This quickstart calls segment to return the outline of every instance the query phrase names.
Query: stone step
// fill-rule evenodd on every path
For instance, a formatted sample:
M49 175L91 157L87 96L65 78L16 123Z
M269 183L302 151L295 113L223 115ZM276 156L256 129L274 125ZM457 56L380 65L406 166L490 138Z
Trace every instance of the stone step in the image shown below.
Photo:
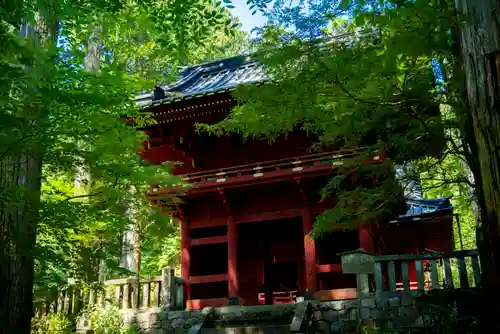
M201 331L202 334L291 334L289 325L277 325L275 326L264 326L260 327L256 326L241 327L229 328L203 328Z
M261 318L227 318L224 320L212 320L213 327L220 328L226 328L249 327L266 327L270 326L273 327L275 326L290 325L291 319L287 318L278 318L265 317Z
M211 317L214 321L223 322L243 322L248 321L252 322L259 321L268 321L270 320L274 322L279 321L290 321L294 313L294 305L260 305L258 306L229 306L215 309ZM234 326L225 326L229 328Z

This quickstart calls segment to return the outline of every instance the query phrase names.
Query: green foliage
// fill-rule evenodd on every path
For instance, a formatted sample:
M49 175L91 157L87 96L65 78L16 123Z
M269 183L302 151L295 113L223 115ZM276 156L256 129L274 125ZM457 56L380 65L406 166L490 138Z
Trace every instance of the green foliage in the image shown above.
M86 310L82 311L82 315L89 320L95 334L105 334L109 333L124 334L130 334L141 333L134 325L124 325L124 314L117 306L109 304L111 305L104 306L94 305Z
M471 181L470 172L462 156L450 153L442 157L439 161L432 159L421 163L431 164L433 166L426 166L422 167L422 181L423 189L428 198L436 198L451 197L451 201L454 207L454 213L459 214L460 231L464 249L473 249L477 248L476 235L476 229L477 213L472 209L476 206L474 194L474 186ZM455 224L454 231L455 248L460 249L460 236L458 232L458 228Z
M149 206L144 194L150 184L168 184L175 181L168 166L152 166L142 163L138 153L146 136L139 129L153 121L133 103L134 95L158 82L168 83L181 65L239 53L246 45L246 37L222 4L210 0L128 1L103 1L83 0L66 2L15 2L0 9L0 41L2 48L0 59L0 144L0 195L2 212L28 196L41 199L35 254L35 290L54 289L72 279L82 282L96 281L99 264L105 262L109 275L118 276L128 273L118 267L122 231L131 223L125 212L130 202L134 203L140 223L136 226L144 240L147 270L158 273L154 255L162 255L161 263L176 263L177 252L173 248L178 242L178 232L166 215L161 215ZM42 190L28 194L21 181L6 178L3 167L7 157L33 154L33 146L43 152ZM97 27L100 34L100 73L89 73L82 67L90 34ZM30 35L19 36L18 29L21 21L39 25L39 40ZM75 188L74 175L83 166L91 181L81 189ZM143 120L135 125L125 125L125 117L139 116ZM12 235L8 238L30 250L25 240ZM55 36L48 36L43 28L50 23Z
M376 222L383 219L391 219L395 213L403 214L406 210L406 205L402 199L402 190L400 185L393 177L392 162L388 160L373 166L362 164L361 160L366 160L366 156L362 155L340 168L340 173L331 180L323 190L323 197L331 197L331 193L335 194L336 204L335 208L328 210L318 216L313 233L314 236L319 236L323 233L328 233L334 228L340 227L348 229L363 223Z
M90 321L92 328L96 334L115 333L127 333L128 329L123 326L124 320L123 314L118 307L112 305L104 307L95 306L85 311L84 313Z
M59 312L44 316L39 318L35 318L32 322L31 331L32 334L66 334L72 332L73 324L66 314Z
M246 4L251 11L252 9L252 15L256 14L257 11L264 12L269 4L272 3L272 0L246 0ZM231 9L236 7L232 4L232 0L223 0L223 2L226 8L230 8Z
M168 238L161 237L161 235L149 235L142 244L143 247L141 271L142 275L147 276L151 276L158 275L164 267L168 266L176 268L180 267L180 236L179 229L176 228L175 232L171 233Z
M436 82L432 61L436 56L444 58L452 55L449 32L456 24L452 1L431 2L418 0L400 5L390 5L384 1L346 1L345 5L352 15L343 21L333 17L331 28L323 31L324 37L318 40L301 40L275 27L268 27L259 46L257 56L273 81L258 87L250 86L240 87L236 92L239 104L228 118L214 126L201 126L206 130L216 133L239 132L245 136L274 138L292 131L305 131L318 140L316 148L322 150L342 148L365 147L361 157L369 157L376 150L384 152L389 159L386 163L403 164L418 160L425 156L441 156L446 147L444 127L439 106L448 104L450 100ZM323 233L335 225L357 222L376 223L391 213L396 214L404 210L399 200L401 192L391 175L390 168L374 164L365 166L358 158L347 158L341 168L343 175L332 179L322 195L334 197L338 205L318 218L314 232ZM359 184L353 187L357 181L351 175L358 175L380 181L376 186Z

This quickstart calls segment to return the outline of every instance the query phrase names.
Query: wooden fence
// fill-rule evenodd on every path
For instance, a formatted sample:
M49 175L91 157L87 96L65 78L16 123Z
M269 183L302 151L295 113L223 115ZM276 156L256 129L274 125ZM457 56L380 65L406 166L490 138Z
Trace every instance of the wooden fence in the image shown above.
M146 278L140 278L132 277L105 281L85 291L71 286L58 292L56 296L40 299L35 302L35 316L40 316L50 313L63 312L67 314L77 314L83 309L93 305L106 305L113 304L123 310L156 307L163 307L173 310L185 310L185 299L183 295L183 287L189 283L174 275L174 270L168 267L163 270L162 275ZM376 256L375 261L374 279L375 283L375 293L403 291L422 292L435 289L447 289L481 287L481 275L478 250L465 250L446 253L434 253L414 255L392 255ZM367 282L369 279L361 280L357 282Z
M414 255L388 255L375 257L375 289L377 293L401 291L425 291L444 288L449 289L461 288L465 289L473 287L480 287L481 283L481 275L478 252L477 250L465 250L461 251L455 251L448 253L434 253ZM414 277L410 277L410 272L415 272Z
M156 307L164 307L173 310L181 310L185 308L185 301L183 293L183 288L186 283L180 278L175 276L173 268L166 267L163 271L161 276L157 276L145 278L130 277L105 281L85 290L72 286L60 290L57 294L36 300L34 304L35 316L38 317L51 313L63 312L70 315L79 313L80 311L93 305L99 305L103 306L112 304L123 310Z

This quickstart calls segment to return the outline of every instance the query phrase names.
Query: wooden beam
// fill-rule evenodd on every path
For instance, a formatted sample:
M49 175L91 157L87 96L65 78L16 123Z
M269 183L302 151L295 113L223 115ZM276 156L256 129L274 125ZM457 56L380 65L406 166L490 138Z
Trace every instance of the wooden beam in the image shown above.
M235 216L237 223L252 223L265 221L272 220L276 220L289 218L293 218L302 216L302 209L289 209L285 210L270 212L261 212L253 214L246 214Z
M238 269L238 243L237 226L234 217L228 215L227 219L228 225L228 274L229 278L228 282L229 296L232 297L239 297L239 292Z
M252 223L266 221L271 220L275 220L300 217L302 216L302 209L286 209L288 210L283 210L268 212L264 212L245 214L238 215L234 217L237 224L244 223ZM190 221L189 225L191 229L202 228L214 227L219 226L223 226L227 224L227 218L215 218L210 220L196 221ZM325 211L322 209L316 209L314 213L319 213Z
M218 274L214 275L194 276L190 276L189 280L191 284L211 283L228 281L228 274Z
M190 220L189 225L191 229L204 228L222 226L226 226L227 222L225 218L216 218L208 220L192 221L191 222Z
M149 196L153 198L167 198L173 195L204 196L208 193L217 193L222 186L226 189L253 186L264 184L292 181L296 180L298 176L296 172L290 171L265 172L264 177L256 178L252 175L248 175L228 179L222 184L215 181L206 181L197 183L194 187L187 189L179 189L175 190L166 188L164 189L160 189L154 194L149 193ZM307 170L300 174L300 178L311 178L330 175L339 173L335 169L329 168L321 168L317 170Z
M316 268L317 273L323 273L338 272L342 272L342 265L340 264L324 264L322 265L317 265Z
M228 241L228 236L226 235L224 236L219 236L202 238L194 239L191 240L191 246L197 246L213 244L227 243Z
M239 291L238 268L238 239L237 226L236 221L231 210L231 208L223 189L219 189L219 192L222 198L224 206L226 210L227 231L228 243L228 292L230 298L239 298Z
M184 218L181 223L181 276L185 281L189 281L190 273L191 260L190 245L190 240L191 238L190 231L187 220L181 215L182 218ZM187 285L184 286L186 299L190 299L191 295L191 286Z
M227 306L229 302L229 298L213 298L211 299L203 299L191 300L187 300L187 308L190 310L198 310L202 309L206 307L218 307Z
M312 230L313 226L313 219L311 211L309 207L302 208L304 243L305 258L306 282L306 291L312 293L316 291L318 283L317 277L316 266L316 256L315 241L311 238L309 234Z
M326 301L343 300L357 299L358 298L358 294L356 288L347 288L345 289L320 290L313 294L314 299L322 301Z

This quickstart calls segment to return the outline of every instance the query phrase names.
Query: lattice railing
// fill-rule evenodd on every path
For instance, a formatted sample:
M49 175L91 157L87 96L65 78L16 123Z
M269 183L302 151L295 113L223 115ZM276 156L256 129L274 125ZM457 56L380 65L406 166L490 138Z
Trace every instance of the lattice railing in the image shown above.
M288 174L302 174L310 171L327 170L331 169L336 166L340 166L344 164L344 160L358 156L366 149L361 148L350 150L341 150L308 155L297 157L256 163L193 173L183 175L181 184L177 185L177 188L181 188L185 185L190 185L194 187L201 186L221 185L231 181L256 179L276 176ZM165 189L160 186L150 190L150 195L155 195L163 192L172 190L172 187ZM381 160L381 156L377 154L373 154L368 160L375 162Z
M446 253L435 253L412 255L393 255L377 256L375 266L375 280L376 290L378 293L388 291L423 291L446 288L447 289L478 287L481 285L481 274L478 251L476 250L466 250ZM414 266L416 279L410 282L409 270L410 266Z
M102 306L112 304L123 310L156 307L164 307L175 310L185 308L185 302L183 294L183 287L186 283L180 277L175 277L173 268L165 268L161 276L156 276L145 278L132 277L109 280L105 281L90 288L84 289L79 288L75 285L66 287L59 290L56 296L41 298L35 301L34 306L35 312L35 316L41 316L50 313L62 312L68 314L78 314L80 311L93 305L98 305Z

